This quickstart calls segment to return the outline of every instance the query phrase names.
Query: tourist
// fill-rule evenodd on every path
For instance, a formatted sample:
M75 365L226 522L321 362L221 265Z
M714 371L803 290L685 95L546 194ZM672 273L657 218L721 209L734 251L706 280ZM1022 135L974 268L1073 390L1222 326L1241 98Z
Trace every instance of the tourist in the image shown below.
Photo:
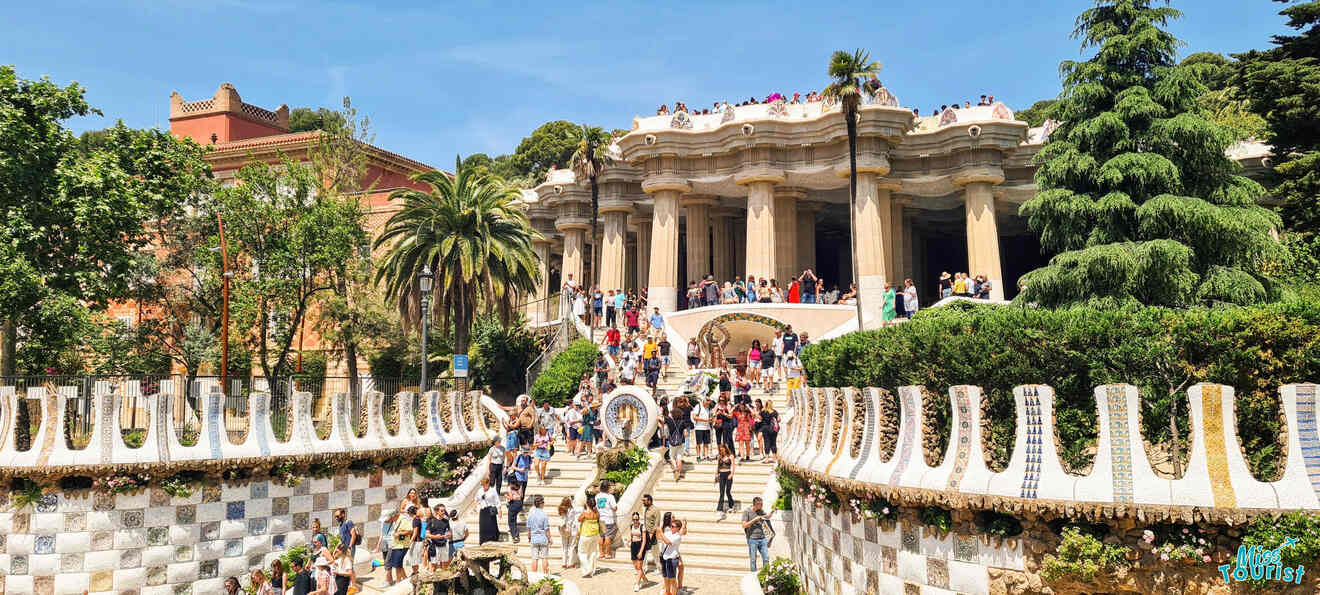
M502 483L506 460L506 451L505 444L495 441L488 452L488 470L487 479L492 482L497 493L502 489ZM505 437L513 437L514 446L512 448L516 449L516 433L510 430Z
M667 334L661 332L660 339L656 344L659 349L660 367L660 372L662 376L667 376L668 370L670 363L672 345L667 338Z
M236 577L231 576L226 578L223 584L223 587L227 595L236 595L241 592L241 585Z
M566 496L561 499L558 509L558 514L560 519L559 530L561 541L561 569L569 569L577 566L578 559L577 555L578 547L578 520L581 510L573 506L572 497Z
M425 543L426 527L429 522L430 510L425 507L409 506L408 513L411 518L412 531L409 536L408 552L405 556L405 565L411 568L412 575L416 575L423 560L425 549Z
M605 342L608 352L611 357L617 358L620 352L621 334L617 328L610 326L605 333Z
M751 346L747 353L747 369L748 375L752 382L756 382L759 378L761 366L762 351L759 339L753 339Z
M816 303L816 288L819 280L814 274L813 269L807 269L798 277L799 287L799 291L801 295L801 303L808 304L812 304Z
M449 555L451 560L456 552L464 548L469 532L465 522L460 518L458 507L448 511L450 532L449 545Z
M331 569L332 565L330 559L323 557L318 557L315 564L315 572L314 577L316 590L312 592L316 595L329 595L332 593L331 586L333 582L333 575Z
M444 504L438 504L434 507L430 522L427 526L426 535L426 552L429 568L432 572L437 565L441 568L447 567L450 560L450 553L449 540L452 534L451 524Z
M272 584L262 569L258 568L253 570L250 575L250 587L253 595L277 595ZM278 595L283 595L282 590ZM276 562L280 561L277 558Z
M549 529L549 520L543 509L544 503L544 495L538 494L532 497L533 509L528 513L526 521L531 549L531 557L532 561L531 572L537 572L539 567L542 573L549 574L549 567L548 558L551 541Z
M993 287L991 282L984 275L980 275L980 284L978 285L976 297L982 299L990 299L991 291Z
M506 494L507 523L512 542L516 544L520 542L519 526L518 517L523 508L523 499L524 495L523 486L520 482L511 480L508 488Z
M805 387L804 377L805 375L804 369L796 350L786 352L785 361L785 366L787 378L787 389L791 390Z
M784 332L777 329L772 340L772 348L775 358L775 362L774 373L776 378L780 378L784 377L783 364L783 358L785 350Z
M895 304L896 294L891 284L885 282L884 287L884 291L882 299L882 324L885 326L892 324L897 315L896 314Z
M692 410L690 419L694 429L696 446L696 461L703 461L707 456L711 439L710 434L712 409L711 408L713 401L708 396L702 403L698 403Z
M720 399L714 411L714 418L713 426L716 433L716 446L725 446L730 449L734 449L733 436L736 422L732 414L732 409L727 400Z
M623 354L619 364L619 372L618 377L621 384L628 385L634 384L637 370L637 364L636 357L632 351L628 351Z
M750 461L751 456L752 428L757 421L746 403L738 403L733 409L732 415L736 424L734 439L738 446L738 450L743 461Z
M588 323L586 303L585 295L579 291L572 299L573 315L584 323Z
M719 304L734 304L738 303L737 294L732 283L725 281L719 295Z
M640 307L635 306L628 309L625 313L625 321L627 326L627 330L631 333L635 333L640 332Z
M283 595L285 591L286 575L286 571L282 560L277 558L271 561L270 566L271 572L269 578L271 591L276 595Z
M489 477L482 480L480 492L478 496L479 524L479 544L490 542L499 541L500 537L498 523L499 493L492 487Z
M616 324L615 294L615 289L609 289L603 299L605 314L604 322L605 326L612 327Z
M653 394L657 387L661 368L659 356L654 354L644 359L643 366L646 386L651 390ZM655 349L658 353L658 344Z
M293 555L290 559L290 567L293 574L290 590L292 595L310 595L314 590L315 583L314 581L313 572L304 566L305 559L300 555ZM389 578L389 568L387 565L387 582L392 586L393 582Z
M328 548L328 538L319 517L314 517L312 520L312 540L314 544L319 544L319 547L324 548Z
M759 414L763 448L763 456L762 463L772 463L777 461L777 437L779 430L780 417L773 404L773 399L766 399Z
M517 416L518 426L518 442L519 448L529 448L532 442L534 435L534 429L536 422L536 413L534 403L530 397L524 397L524 401L522 407Z
M635 593L640 590L642 586L648 582L645 576L644 564L647 540L645 536L645 528L639 512L632 512L629 530L630 557L637 576L633 589Z
M733 398L733 402L745 402L750 401L750 392L753 386L752 382L745 376L739 374L735 383L735 393Z
M595 573L596 563L600 555L600 516L597 510L597 501L589 496L586 500L586 507L578 516L579 535L578 542L578 555L582 565L581 578L589 578Z
M614 317L608 322L609 326L613 327L618 325L619 319L624 313L626 309L627 297L623 289L616 289L612 299L612 305L614 309Z
M799 356L810 343L809 337L808 333L804 331L799 336L799 343L798 350Z
M759 375L763 389L767 392L773 391L775 383L775 367L777 364L779 353L776 352L773 346L778 342L778 349L782 352L782 338L777 336L772 344L771 348L763 349L760 354L761 368Z
M403 570L405 559L411 545L412 523L406 511L397 513L392 516L387 526L388 530L382 533L382 540L388 541L389 548L385 563L387 584L391 585L404 579L405 575Z
M652 552L652 565L658 569L660 565L659 549L655 547L656 543L655 532L659 527L660 519L660 511L654 504L653 498L651 494L644 494L642 498L643 508L643 515L645 534L645 541L644 550L647 552Z
M786 295L782 288L777 284L777 280L771 278L770 283L770 294L772 303L786 303Z
M718 452L717 461L717 474L715 479L719 490L719 498L716 509L720 516L719 520L726 518L728 511L733 509L735 503L731 493L733 477L736 465L736 456L727 446L721 445Z
M954 295L966 297L969 293L967 290L967 284L962 272L960 272L955 274L952 284L952 290Z
M762 279L760 280L757 292L757 299L758 303L769 303L773 302L773 293L767 279Z
M906 313L909 320L915 315L919 308L918 292L911 278L904 280L903 300Z
M680 309L692 309L700 307L700 293L695 281L689 281L688 285L683 295L683 304L681 304Z
M356 576L353 560L345 544L339 543L335 550L335 556L330 568L335 586L334 595L348 595L350 589L356 582Z
M596 508L602 528L600 536L600 559L614 559L613 546L613 540L617 533L616 517L617 501L614 495L610 493L611 485L609 481L602 480L599 491L595 496Z
M671 517L663 530L658 536L659 541L662 545L662 575L665 580L665 595L678 595L679 589L679 574L678 569L680 558L680 546L682 538L687 533L687 527L685 523L676 517Z
M941 273L939 280L940 295L941 299L946 298L951 296L953 291L953 285L950 274L946 271Z
M763 565L769 565L767 533L769 529L770 515L763 508L763 500L758 496L753 498L751 507L742 514L742 525L747 540L750 566L750 572L756 572L758 568L757 563L758 552Z
M583 452L578 456L585 455L592 455L595 451L595 426L598 420L598 416L594 405L589 405L582 415L582 420L580 426L580 447Z
M546 427L542 426L537 428L537 434L533 441L534 449L534 458L533 467L538 477L539 485L547 485L547 469L548 463L551 457L550 451L551 443L551 439L546 430ZM547 402L546 407L549 406Z
M579 410L579 404L575 401L570 403L565 409L563 417L563 423L565 427L566 441L568 449L570 455L578 456L580 432L582 419L582 415Z
M664 319L660 312L659 308L655 307L651 315L648 320L651 330L655 332L663 332L664 328Z
M522 446L517 456L511 469L510 474L514 481L519 484L521 492L525 494L533 463L532 454L532 444Z
M668 106L666 104L662 104L657 110L657 115L669 115L670 113Z
M855 283L849 283L849 291L838 297L838 303L848 305L855 305L858 293Z
M675 481L680 480L683 475L684 430L687 423L681 408L675 405L670 409L670 415L662 419L667 428L667 439L665 445L667 449L668 457Z

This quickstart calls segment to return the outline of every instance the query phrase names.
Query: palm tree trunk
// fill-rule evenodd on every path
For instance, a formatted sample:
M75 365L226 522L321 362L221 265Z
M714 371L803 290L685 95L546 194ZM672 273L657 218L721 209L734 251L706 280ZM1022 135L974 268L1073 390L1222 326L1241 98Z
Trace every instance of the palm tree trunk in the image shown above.
M849 150L850 176L849 196L850 248L854 282L857 286L855 299L858 330L863 330L863 318L861 281L859 271L856 239L857 179L856 140L857 133L856 120L856 107L844 97L843 111L846 122Z

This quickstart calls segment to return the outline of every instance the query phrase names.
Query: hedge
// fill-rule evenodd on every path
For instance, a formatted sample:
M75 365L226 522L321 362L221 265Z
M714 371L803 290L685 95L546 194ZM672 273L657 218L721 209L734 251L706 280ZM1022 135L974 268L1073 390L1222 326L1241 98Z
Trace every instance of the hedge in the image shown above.
M569 402L577 391L583 375L591 372L594 363L599 352L596 346L586 339L579 339L570 344L566 350L555 357L542 371L532 385L530 395L536 403L549 402L552 407L560 407Z
M1287 383L1320 381L1320 301L1295 301L1261 306L1186 309L1138 308L1103 310L1082 307L1056 310L982 305L924 310L907 323L819 342L806 348L802 358L813 386L875 386L893 390L902 385L922 385L942 397L952 385L979 385L986 391L991 429L986 439L991 467L1003 468L1012 453L1015 419L1012 387L1024 384L1049 384L1056 390L1057 431L1065 466L1073 470L1086 469L1092 461L1098 422L1093 387L1110 383L1129 383L1140 387L1143 435L1154 444L1170 443L1170 407L1174 406L1182 451L1186 449L1187 388L1198 382L1222 383L1236 388L1238 430L1252 474L1269 481L1282 472L1279 387ZM937 400L947 412L947 396ZM948 433L947 420L936 421Z

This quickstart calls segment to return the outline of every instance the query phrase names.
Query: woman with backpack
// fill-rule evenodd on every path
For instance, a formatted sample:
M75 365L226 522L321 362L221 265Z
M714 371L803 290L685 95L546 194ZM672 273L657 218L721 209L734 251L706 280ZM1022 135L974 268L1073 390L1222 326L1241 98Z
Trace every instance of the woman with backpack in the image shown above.
M779 431L780 416L774 407L772 399L767 399L764 403L760 416L763 441L763 458L762 463L774 463L777 459L777 435Z

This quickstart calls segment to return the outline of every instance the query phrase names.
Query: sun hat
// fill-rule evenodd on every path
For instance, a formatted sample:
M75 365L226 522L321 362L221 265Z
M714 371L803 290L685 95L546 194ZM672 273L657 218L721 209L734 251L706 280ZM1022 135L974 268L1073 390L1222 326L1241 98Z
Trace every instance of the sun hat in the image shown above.
M318 557L314 565L318 567L325 566L329 566L332 564L325 557L321 556L322 557Z

